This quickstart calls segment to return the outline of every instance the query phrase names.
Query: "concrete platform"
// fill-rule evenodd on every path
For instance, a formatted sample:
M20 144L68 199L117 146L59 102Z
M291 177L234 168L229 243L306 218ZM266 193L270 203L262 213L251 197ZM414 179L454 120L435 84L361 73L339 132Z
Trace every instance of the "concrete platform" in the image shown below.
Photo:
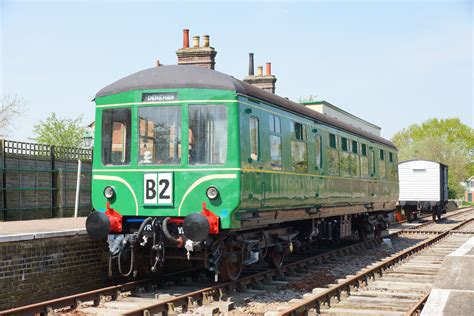
M469 315L474 315L474 238L473 236L460 247L447 256L444 261L430 294L421 314L423 316L454 315L458 316Z
M58 237L86 234L85 223L87 217L79 217L77 218L59 218L35 220L23 221L0 222L0 242L8 242L29 240L36 239Z

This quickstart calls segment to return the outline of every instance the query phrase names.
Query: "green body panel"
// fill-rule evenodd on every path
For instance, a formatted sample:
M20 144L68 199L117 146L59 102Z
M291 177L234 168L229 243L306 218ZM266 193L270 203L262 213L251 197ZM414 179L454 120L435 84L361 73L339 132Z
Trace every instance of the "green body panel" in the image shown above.
M231 228L231 212L239 207L240 199L240 172L238 120L236 100L235 94L230 91L199 89L168 89L166 90L153 90L133 91L97 98L95 140L93 166L92 200L95 210L105 211L107 199L103 195L104 188L109 185L115 188L116 196L111 201L111 207L124 216L179 216L183 217L191 213L202 211L202 202L206 203L208 209L221 218L221 228ZM181 135L182 144L188 144L188 108L189 104L226 104L227 112L228 136L227 161L224 165L212 166L203 165L195 166L188 166L188 146L182 146L181 165L166 166L156 165L138 165L138 108L142 106L166 106L175 105L181 107L182 122ZM109 108L132 108L131 161L129 165L104 166L102 162L101 143L102 111ZM173 206L144 206L144 185L143 179L145 173L158 173L162 172L173 172ZM142 103L142 94L146 92L178 92L178 100L171 102ZM207 188L213 184L220 192L219 198L214 201L209 200L205 193Z
M386 173L389 174L389 168L396 168L397 164L396 158L392 163L375 159L375 173L367 178L355 177L343 177L339 175L328 175L327 152L330 133L370 145L376 151L381 149L392 152L396 157L396 151L392 148L371 142L361 138L321 124L317 124L307 119L245 97L240 97L239 102L241 121L241 129L242 145L241 156L243 173L241 178L242 184L241 201L241 209L277 209L299 207L325 206L347 204L362 204L370 202L386 202L398 200L398 178L394 176L388 179L380 179L379 172L379 163L385 163L387 169ZM258 117L260 126L260 140L269 139L270 133L268 127L270 114L280 117L281 123L282 149L282 170L272 170L270 163L270 145L264 141L260 141L259 159L257 161L249 160L251 147L243 145L250 143L249 126L249 116ZM308 133L307 147L308 151L308 173L295 172L291 168L291 148L290 143L292 139L290 128L292 122L302 123L307 127ZM316 168L316 157L315 140L316 135L320 135L322 140L322 168ZM369 160L369 170L373 163Z
M320 206L363 204L370 202L392 202L398 200L398 181L396 173L391 172L397 165L395 149L349 134L326 125L316 124L310 120L256 100L238 95L234 91L203 89L168 89L164 90L142 90L125 92L97 98L95 141L93 167L92 200L94 208L101 211L105 210L107 201L103 194L104 187L112 185L116 191L116 198L111 200L111 207L126 216L164 216L183 217L194 212L200 212L202 203L206 203L208 209L220 217L221 229L239 228L241 224L237 212L248 210L285 209ZM181 164L173 166L138 165L138 108L142 106L168 106L170 105L181 106L182 123L181 128ZM223 165L215 166L188 166L188 108L189 104L225 104L227 109L227 162ZM101 137L102 113L105 108L132 108L131 163L125 166L103 166L101 154ZM375 171L366 178L358 176L344 177L339 174L329 176L327 162L329 138L330 133L366 144L368 152L374 151L376 159L372 162L369 154L369 169ZM143 180L145 173L158 173L161 172L173 172L173 206L145 206ZM308 132L307 143L308 171L304 173L293 171L291 167L291 122L299 122L306 126ZM270 165L269 125L269 113L281 118L282 170L272 170ZM249 120L250 115L258 118L260 127L259 142L259 160L253 161L250 157L250 143ZM153 92L175 92L179 95L176 101L147 103L141 102L143 93ZM321 135L322 147L322 167L316 168L316 151L314 143L316 135ZM221 192L219 198L214 201L209 200L204 192L211 184ZM385 164L387 179L380 179L379 164ZM380 148L386 152L387 159L379 162L378 155ZM394 155L393 163L388 161L389 151Z

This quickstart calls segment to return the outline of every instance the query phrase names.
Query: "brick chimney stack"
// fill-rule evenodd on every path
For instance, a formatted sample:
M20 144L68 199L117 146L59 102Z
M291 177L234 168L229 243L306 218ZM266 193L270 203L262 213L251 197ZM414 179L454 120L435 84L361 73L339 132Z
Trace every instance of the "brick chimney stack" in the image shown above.
M254 75L254 54L249 52L249 74L245 77L243 81L247 83L255 86L271 93L275 93L275 84L277 80L275 76L271 74L271 63L266 63L266 73L267 74L263 75L263 67L258 65L257 75Z
M203 46L200 46L200 36L193 36L193 47L189 47L189 30L184 28L183 33L183 47L177 50L176 52L178 59L178 65L189 65L198 66L214 70L215 68L215 57L217 53L214 48L210 46L210 39L209 35L203 35Z

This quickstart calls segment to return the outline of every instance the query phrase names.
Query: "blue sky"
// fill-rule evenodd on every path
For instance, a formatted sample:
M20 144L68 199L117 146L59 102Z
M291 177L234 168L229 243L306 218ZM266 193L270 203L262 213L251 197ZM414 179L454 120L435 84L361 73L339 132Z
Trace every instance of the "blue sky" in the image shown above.
M74 118L83 114L84 124L94 121L94 105L91 101L97 91L112 82L134 72L154 66L156 58L165 64L176 64L175 52L182 44L182 28L190 28L190 36L210 34L212 46L217 49L216 70L241 78L247 74L248 52L255 52L256 65L272 61L272 71L277 77L277 94L296 100L300 97L315 95L381 127L383 136L388 138L403 127L432 118L460 117L464 123L474 126L473 92L473 6L471 1L341 2L220 2L82 1L4 1L0 3L1 33L1 94L18 94L27 100L28 111L16 121L9 135L9 139L26 140L32 136L32 125L54 112L63 117Z

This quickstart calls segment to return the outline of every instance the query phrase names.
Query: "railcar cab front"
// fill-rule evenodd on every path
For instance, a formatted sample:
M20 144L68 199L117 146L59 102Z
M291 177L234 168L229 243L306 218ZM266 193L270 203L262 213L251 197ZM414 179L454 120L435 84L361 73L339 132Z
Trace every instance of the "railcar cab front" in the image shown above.
M208 254L200 251L211 244L221 230L230 228L232 224L232 212L239 204L238 176L240 163L239 156L238 111L235 106L235 92L209 89L178 88L172 91L135 90L97 97L95 141L95 153L93 165L93 204L96 211L87 220L86 226L90 235L97 238L108 237L111 256L117 260L120 273L125 276L134 275L140 270L145 272L156 271L164 264L166 247L166 259L181 259L203 262ZM162 99L160 95L173 96Z

